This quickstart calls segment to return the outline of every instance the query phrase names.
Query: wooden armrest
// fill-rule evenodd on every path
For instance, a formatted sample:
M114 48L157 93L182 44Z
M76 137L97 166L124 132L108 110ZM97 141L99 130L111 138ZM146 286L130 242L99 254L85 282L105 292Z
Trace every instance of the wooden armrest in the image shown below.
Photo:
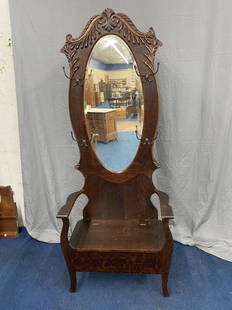
M163 220L167 219L165 220L173 219L174 217L173 213L172 208L169 204L169 196L165 193L156 189L155 188L155 192L158 196L160 201L161 217L162 221Z
M69 195L66 201L66 203L59 211L56 217L57 218L68 218L71 211L74 205L77 198L83 193L82 189L81 191L75 192Z

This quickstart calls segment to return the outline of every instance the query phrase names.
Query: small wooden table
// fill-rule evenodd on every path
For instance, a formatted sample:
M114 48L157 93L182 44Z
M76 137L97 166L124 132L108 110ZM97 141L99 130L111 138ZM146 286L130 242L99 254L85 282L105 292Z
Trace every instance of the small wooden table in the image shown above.
M109 141L117 139L117 135L116 116L116 109L98 108L93 108L89 110L87 110L86 116L88 125L90 132L90 134L94 133L94 134L98 133L98 142L108 143Z

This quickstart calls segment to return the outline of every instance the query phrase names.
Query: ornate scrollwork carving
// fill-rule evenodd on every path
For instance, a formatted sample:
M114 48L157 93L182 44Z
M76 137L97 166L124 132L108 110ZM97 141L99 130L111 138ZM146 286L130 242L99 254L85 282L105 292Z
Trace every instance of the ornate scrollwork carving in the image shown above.
M102 28L109 32L115 28L118 24L119 21L116 15L112 9L107 8L102 12L102 16L100 20L99 19L99 24L100 24Z
M76 73L80 66L80 58L78 54L79 49L87 48L91 45L101 36L105 33L110 32L116 29L119 34L121 34L124 39L131 43L135 45L139 45L141 44L145 45L147 49L147 53L144 53L145 58L144 63L150 70L155 75L154 65L154 61L155 53L158 47L163 44L156 38L155 33L153 28L151 27L147 33L143 33L139 31L130 19L124 14L116 13L111 9L108 8L103 11L101 15L97 15L91 18L85 27L81 35L77 38L73 38L71 34L66 35L66 42L61 51L67 56L71 69L72 77L74 77Z

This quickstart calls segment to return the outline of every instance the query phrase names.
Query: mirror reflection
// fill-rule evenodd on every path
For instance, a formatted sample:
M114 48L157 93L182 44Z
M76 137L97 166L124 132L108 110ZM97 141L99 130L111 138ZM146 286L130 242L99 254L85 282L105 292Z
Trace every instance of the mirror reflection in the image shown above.
M139 141L136 137L135 133L136 127L140 135L142 131L144 115L144 102L141 81L135 70L136 64L133 56L130 50L124 41L117 36L113 35L108 35L101 38L94 47L88 62L85 76L84 95L85 115L88 132L92 145L98 157L105 167L111 170L119 172L126 169L133 160L137 151L139 145Z

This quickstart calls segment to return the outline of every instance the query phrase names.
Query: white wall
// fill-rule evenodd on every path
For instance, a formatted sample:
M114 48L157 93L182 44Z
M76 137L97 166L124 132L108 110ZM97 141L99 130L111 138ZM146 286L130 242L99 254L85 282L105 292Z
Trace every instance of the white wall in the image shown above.
M13 58L11 39L11 31L8 0L0 0L0 186L11 185L14 193L14 199L17 205L20 225L22 225L24 217L24 207L23 190L19 139L18 120L16 94Z

